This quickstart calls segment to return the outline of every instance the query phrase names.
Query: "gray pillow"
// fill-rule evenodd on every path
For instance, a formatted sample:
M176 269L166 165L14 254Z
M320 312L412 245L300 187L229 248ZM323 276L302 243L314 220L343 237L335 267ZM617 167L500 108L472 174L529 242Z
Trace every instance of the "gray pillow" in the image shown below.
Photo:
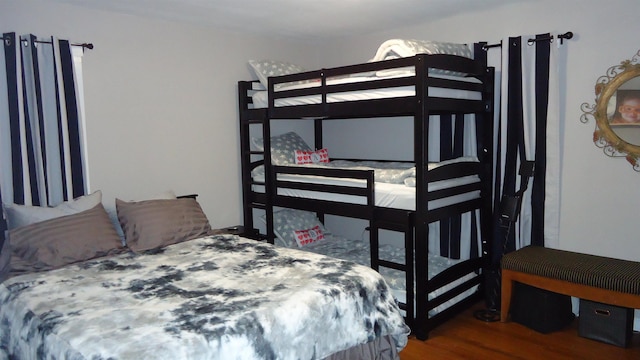
M90 194L79 197L75 199L64 202L54 207L33 206L14 204L3 204L4 210L6 216L7 224L9 230L62 216L75 214L93 208L102 201L102 192L99 190Z
M121 239L123 246L126 246L125 236L118 219L116 210L114 206L108 207L105 208L111 219ZM142 199L129 199L129 201L157 200L158 199L176 199L177 197L173 190L167 190Z
M182 198L180 199L164 199L133 202L126 202L116 198L116 207L118 218L124 232L127 246L134 251L143 251L158 248L207 235L211 229L208 219L195 199L191 198Z
M8 277L10 269L10 257L9 241L6 239L0 239L1 243L0 244L0 284Z
M308 144L295 132L290 132L280 135L271 137L271 157L273 165L284 165L295 164L295 150L312 151ZM262 139L253 139L254 144L261 152L264 147Z
M70 264L124 251L120 239L107 214L101 203L90 209L76 214L63 216L20 227L9 231L9 240L11 251L10 271L12 275L54 269Z
M266 88L268 87L268 78L270 77L279 76L303 72L305 70L298 65L283 61L273 60L249 60L250 65L254 71L262 85Z

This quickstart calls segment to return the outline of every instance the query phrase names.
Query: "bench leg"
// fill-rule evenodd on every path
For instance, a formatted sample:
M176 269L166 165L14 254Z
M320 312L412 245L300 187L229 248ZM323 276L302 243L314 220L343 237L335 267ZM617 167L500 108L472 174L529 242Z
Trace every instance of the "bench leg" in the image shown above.
M500 322L506 322L508 318L510 308L510 304L512 295L513 281L511 278L511 272L508 270L503 270L501 278L501 297Z

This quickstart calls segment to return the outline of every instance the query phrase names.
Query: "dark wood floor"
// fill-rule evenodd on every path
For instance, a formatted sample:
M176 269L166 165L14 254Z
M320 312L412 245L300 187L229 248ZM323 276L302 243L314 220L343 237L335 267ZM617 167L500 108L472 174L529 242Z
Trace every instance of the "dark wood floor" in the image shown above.
M635 333L630 347L626 349L577 336L578 320L574 320L572 324L564 330L547 334L542 334L517 323L486 322L476 319L473 315L474 310L484 308L479 304L442 325L430 333L429 339L423 342L411 337L408 345L400 354L401 360L446 359L489 359L493 360L508 359L542 359L546 360L561 359L614 359L619 360L632 359L636 360L640 359L640 334Z

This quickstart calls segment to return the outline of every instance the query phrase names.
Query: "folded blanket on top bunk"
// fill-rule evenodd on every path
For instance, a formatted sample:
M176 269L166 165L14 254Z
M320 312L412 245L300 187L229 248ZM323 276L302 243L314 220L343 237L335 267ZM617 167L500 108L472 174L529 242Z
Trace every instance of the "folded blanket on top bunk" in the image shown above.
M465 44L408 39L392 39L384 42L379 46L375 55L370 61L371 62L414 56L418 54L446 54L472 58L472 54L470 48ZM413 74L413 68L408 68L404 69L396 69L384 70L375 72L375 76L379 77L402 76L407 76ZM448 75L461 76L466 75L461 73L437 69L430 69L430 72Z
M409 39L391 39L382 43L379 47L374 57L371 61L378 61L413 56L419 54L446 54L455 55L472 58L471 52L468 46L464 44Z
M445 54L461 56L469 58L473 57L470 48L465 44L409 39L391 39L382 43L377 50L375 56L368 62L372 62L412 56L419 54ZM289 62L269 59L261 60L249 60L249 64L260 81L263 89L268 87L268 77L287 75L306 71L303 67ZM393 69L369 73L353 74L353 77L359 77L376 76L380 77L391 76L408 76L411 74L405 70ZM460 76L464 74L441 70L437 70L436 72L443 74ZM313 81L299 81L286 84L288 85L297 85L313 83ZM279 83L277 87L283 86Z

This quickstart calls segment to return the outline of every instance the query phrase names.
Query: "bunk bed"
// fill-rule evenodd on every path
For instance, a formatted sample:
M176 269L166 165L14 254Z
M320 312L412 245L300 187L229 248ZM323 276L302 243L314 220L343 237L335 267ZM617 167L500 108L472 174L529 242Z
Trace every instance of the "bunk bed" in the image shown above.
M386 268L404 273L404 301L398 300L406 321L418 339L427 339L429 331L479 300L482 295L483 269L488 260L491 213L491 179L493 139L493 69L488 67L482 42L474 45L473 57L445 54L418 54L354 65L269 77L265 87L257 81L238 81L245 236L275 241L274 218L280 208L297 209L317 213L320 221L327 214L368 220L370 267L384 274ZM299 165L278 159L273 152L272 120L312 120L314 130L314 149L323 149L323 122L335 120L381 118L413 117L413 159L403 168L411 171L410 184L400 191L407 194L402 205L384 202L386 189L397 185L378 182L377 170L356 166L348 168L312 165ZM403 233L404 259L391 261L381 256L379 234L381 229ZM436 274L428 266L431 252L459 261ZM462 143L466 136L472 136L476 144L472 158L464 156ZM471 234L468 253L460 253L461 233ZM435 135L440 140L440 150L438 155L429 154L430 143ZM251 126L261 127L262 146L256 146ZM264 212L265 231L258 231L256 209ZM439 122L440 134L433 133L431 122ZM469 227L460 226L465 215ZM440 249L433 249L435 242L442 244ZM454 301L443 309L441 305ZM340 159L349 162L356 159Z

